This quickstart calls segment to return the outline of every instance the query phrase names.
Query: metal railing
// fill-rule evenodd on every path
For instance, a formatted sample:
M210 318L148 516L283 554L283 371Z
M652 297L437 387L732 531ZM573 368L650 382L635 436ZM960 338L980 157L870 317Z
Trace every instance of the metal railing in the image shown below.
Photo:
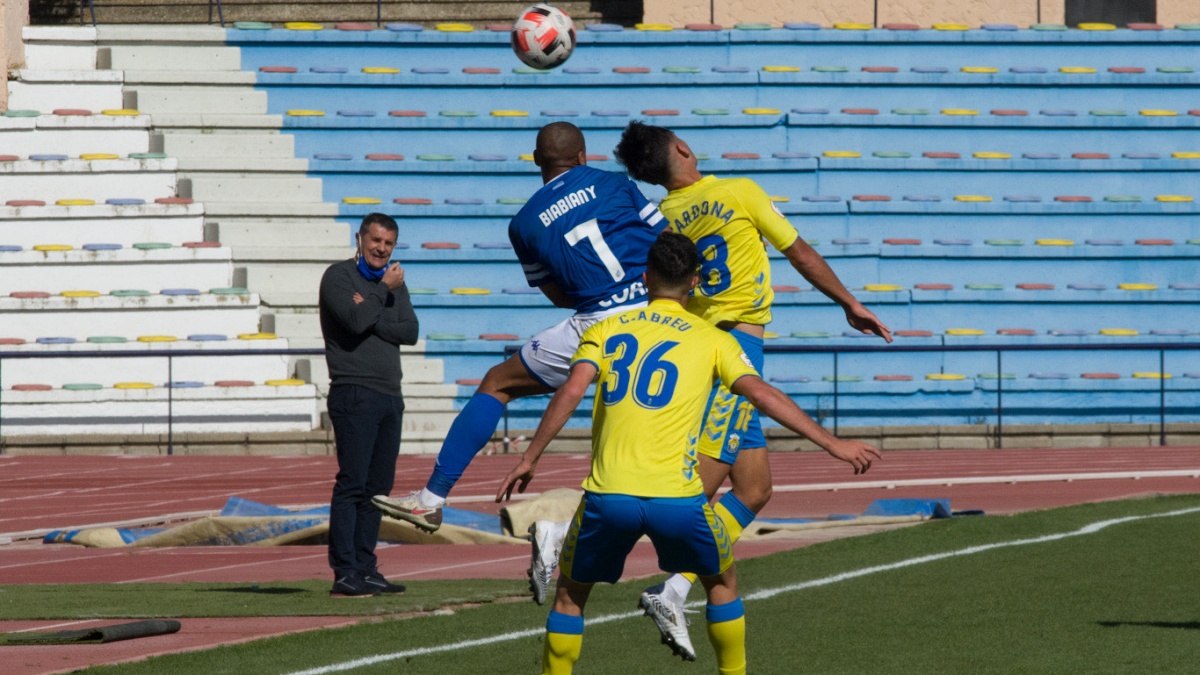
M1166 397L1165 352L1170 351L1200 351L1200 343L1149 343L1135 344L1118 344L1033 345L1029 344L997 345L993 344L961 345L849 345L829 346L807 345L764 345L764 352L782 354L831 354L833 359L832 392L833 405L832 414L833 433L839 433L839 358L841 354L882 353L935 353L994 352L996 359L996 420L995 437L996 447L1003 448L1004 400L1003 356L1004 352L1063 351L1128 351L1157 352L1159 359L1159 444L1166 446ZM508 438L509 419L506 407L504 418L504 438ZM505 358L519 351L519 347L505 347ZM506 441L505 452L509 448Z
M765 345L764 352L780 354L831 354L833 359L832 396L832 423L834 434L839 432L839 358L844 354L881 353L935 353L994 352L996 359L996 447L1003 447L1004 406L1003 354L1007 352L1126 351L1157 352L1159 364L1159 444L1166 445L1166 397L1165 354L1169 351L1200 351L1200 343L1156 343L1126 344L1032 345L861 345L820 346L812 345ZM280 349L199 350L179 349L169 351L123 350L33 351L28 352L0 351L0 375L5 361L16 359L62 358L155 358L167 360L167 453L173 455L174 402L173 389L174 359L187 357L276 356L324 356L326 350L319 348L290 348ZM509 414L506 406L503 418L505 440L509 435ZM519 351L520 347L511 345L503 349L506 358ZM0 434L3 429L3 419L0 415ZM0 389L0 406L3 402L3 391ZM505 453L510 449L505 441Z

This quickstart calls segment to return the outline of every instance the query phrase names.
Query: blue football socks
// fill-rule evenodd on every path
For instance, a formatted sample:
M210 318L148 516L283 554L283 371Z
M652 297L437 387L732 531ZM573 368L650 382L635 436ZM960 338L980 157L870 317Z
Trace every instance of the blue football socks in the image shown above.
M474 457L490 438L503 414L504 406L500 401L491 395L477 392L454 420L439 453L434 469L425 488L443 498L447 496Z

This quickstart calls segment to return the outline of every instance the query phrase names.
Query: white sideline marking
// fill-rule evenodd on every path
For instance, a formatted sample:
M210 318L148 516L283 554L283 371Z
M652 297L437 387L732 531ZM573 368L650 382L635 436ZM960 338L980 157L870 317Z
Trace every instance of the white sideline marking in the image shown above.
M828 585L873 574L1001 548L1051 542L1077 536L1093 534L1114 525L1148 519L1200 513L1200 506L1175 511L1139 516L1132 516L1096 522L1074 531L1020 540L975 546L954 551L918 557L885 565L869 567L832 576L771 589L766 589L743 595L743 600L760 600L791 592ZM461 650L467 648L517 640L542 634L544 630L539 628L513 632L437 646L420 648L363 658L341 663L289 673L288 675L325 675L329 673L342 672L380 663L416 656ZM591 625L642 616L641 611L589 618L586 624ZM688 603L689 607L704 606L704 601Z

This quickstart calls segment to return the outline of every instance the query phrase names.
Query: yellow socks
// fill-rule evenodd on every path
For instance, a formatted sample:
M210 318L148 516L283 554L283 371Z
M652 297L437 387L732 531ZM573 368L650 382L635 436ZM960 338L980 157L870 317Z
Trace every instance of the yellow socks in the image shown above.
M569 675L580 656L584 623L583 616L572 616L551 611L547 619L542 671L543 675Z
M718 664L718 672L722 675L746 675L745 624L743 602L738 598L732 602L722 605L708 605L706 611L709 639L715 651Z

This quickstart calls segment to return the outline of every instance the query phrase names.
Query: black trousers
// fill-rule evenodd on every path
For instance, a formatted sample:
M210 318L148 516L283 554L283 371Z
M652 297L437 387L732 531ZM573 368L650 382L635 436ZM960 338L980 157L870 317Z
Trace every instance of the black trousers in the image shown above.
M350 574L364 575L376 569L377 561L375 550L382 513L370 503L371 496L390 493L394 483L396 462L399 451L404 404L402 397L387 395L356 384L332 386L326 403L334 431L339 469L331 497L328 562L338 578Z

